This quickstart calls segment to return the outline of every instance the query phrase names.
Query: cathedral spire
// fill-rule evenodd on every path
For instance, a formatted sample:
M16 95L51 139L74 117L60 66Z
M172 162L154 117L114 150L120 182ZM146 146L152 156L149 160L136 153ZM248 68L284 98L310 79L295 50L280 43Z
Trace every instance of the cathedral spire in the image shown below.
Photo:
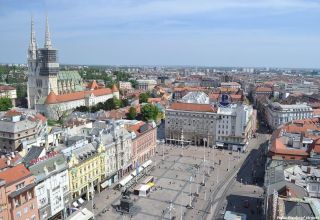
M51 49L52 47L50 33L49 29L48 16L46 16L46 20L45 35L45 42L44 47L48 49Z
M31 36L30 40L29 49L31 51L36 51L37 48L36 39L35 31L34 26L34 20L32 15L31 17Z

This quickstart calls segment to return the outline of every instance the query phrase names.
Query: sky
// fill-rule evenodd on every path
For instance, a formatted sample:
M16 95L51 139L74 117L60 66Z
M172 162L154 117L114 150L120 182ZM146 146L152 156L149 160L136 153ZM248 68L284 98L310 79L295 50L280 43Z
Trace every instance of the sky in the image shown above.
M30 26L31 14L34 18L38 47L43 47L45 18L48 14L53 47L59 50L59 61L64 64L127 65L178 65L255 67L320 68L320 0L103 0L0 0L0 63L26 63L27 50L30 39Z

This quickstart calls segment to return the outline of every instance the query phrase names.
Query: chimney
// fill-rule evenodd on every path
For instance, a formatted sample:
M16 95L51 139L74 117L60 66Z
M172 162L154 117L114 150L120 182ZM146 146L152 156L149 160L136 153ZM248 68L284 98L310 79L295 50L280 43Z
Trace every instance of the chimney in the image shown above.
M8 157L7 162L7 166L11 166L11 159L12 158Z

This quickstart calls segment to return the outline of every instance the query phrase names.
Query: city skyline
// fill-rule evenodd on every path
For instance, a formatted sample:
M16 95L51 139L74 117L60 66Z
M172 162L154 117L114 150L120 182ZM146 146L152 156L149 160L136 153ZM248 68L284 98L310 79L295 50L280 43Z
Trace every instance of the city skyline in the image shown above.
M31 13L34 17L38 47L43 47L45 16L49 16L53 47L60 50L59 59L60 63L91 65L174 65L203 66L242 66L265 67L312 68L320 68L317 58L317 52L320 48L320 31L316 29L319 16L320 4L314 1L289 1L285 0L277 1L230 1L226 3L222 1L201 1L201 5L196 1L141 1L137 3L132 1L109 1L105 3L98 1L92 3L61 1L32 1L18 5L18 1L5 1L0 10L0 23L4 30L0 38L2 52L0 56L0 63L26 63L25 57L30 37L30 23Z

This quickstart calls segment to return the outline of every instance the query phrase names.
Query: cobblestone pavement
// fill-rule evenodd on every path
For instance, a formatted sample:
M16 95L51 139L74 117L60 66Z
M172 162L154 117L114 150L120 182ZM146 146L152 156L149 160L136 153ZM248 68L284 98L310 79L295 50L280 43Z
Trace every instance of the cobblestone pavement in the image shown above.
M111 205L119 203L120 195L119 191L111 189L107 189L96 195L94 199L95 208L94 211L96 219L140 219L148 220L157 219L169 219L174 216L178 219L198 219L213 218L211 214L217 212L207 205L212 201L217 202L216 207L217 210L224 201L223 199L215 201L215 196L226 197L225 193L226 189L222 190L221 187L241 168L243 162L252 149L257 147L255 140L249 146L249 151L247 154L209 148L204 149L203 147L189 146L182 148L178 146L172 146L167 144L158 146L156 156L152 159L155 165L154 169L147 174L155 177L155 186L147 197L140 197L133 195L130 197L135 201L134 205L137 211L133 216L122 215L114 210ZM92 205L89 201L85 207L92 211ZM190 198L193 209L187 209L186 207L190 202ZM246 188L241 187L240 191L245 193ZM237 185L232 185L232 187L237 187ZM190 188L192 194L190 197ZM169 208L172 203L172 209ZM163 157L162 152L165 153Z

